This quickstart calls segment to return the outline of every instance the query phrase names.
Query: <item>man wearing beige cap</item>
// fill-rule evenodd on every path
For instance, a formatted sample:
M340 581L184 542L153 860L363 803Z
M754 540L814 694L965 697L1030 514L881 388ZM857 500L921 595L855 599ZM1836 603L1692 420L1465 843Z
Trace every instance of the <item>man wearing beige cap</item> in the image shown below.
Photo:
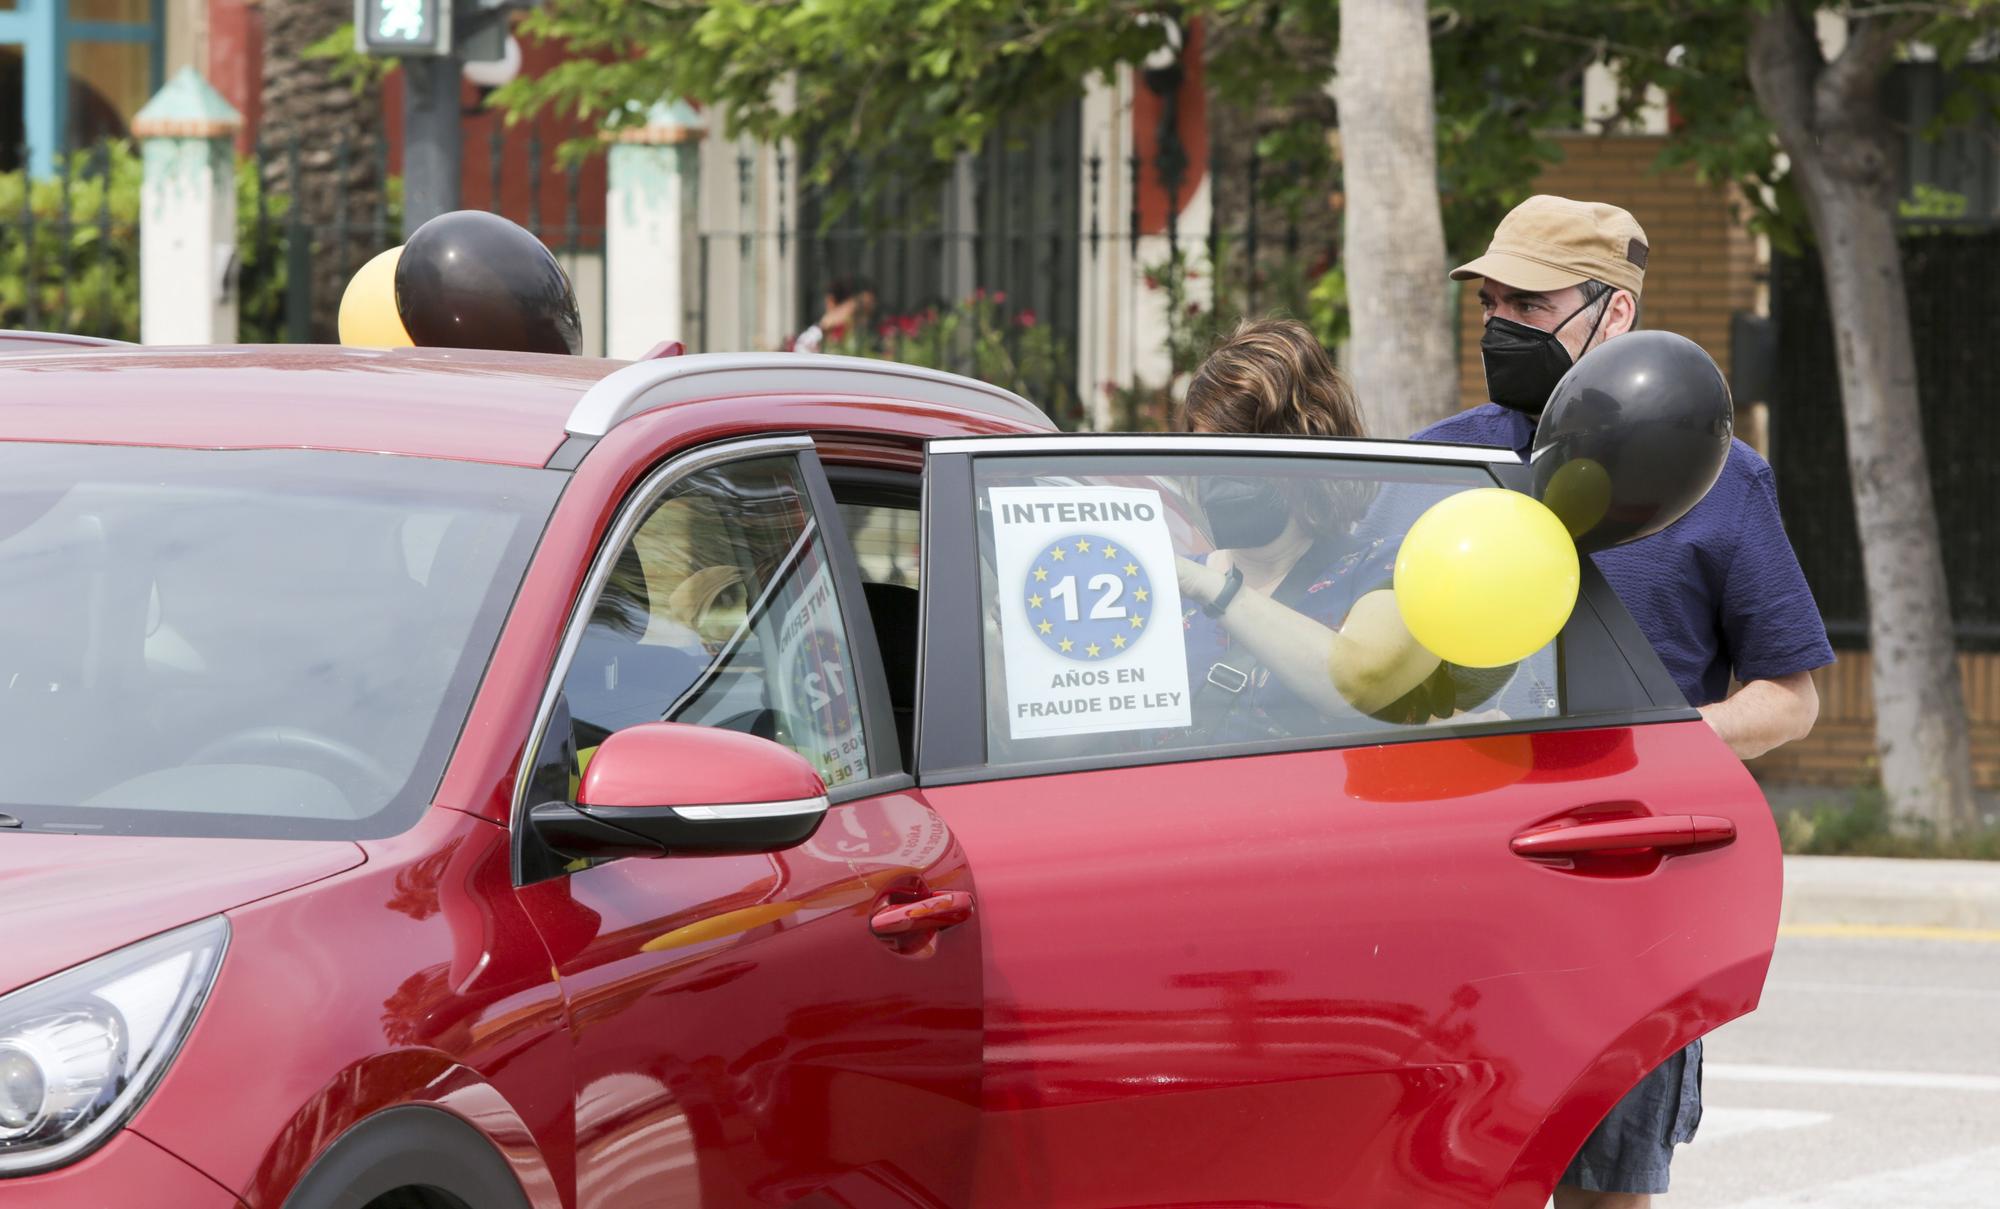
M1782 526L1770 467L1755 451L1736 440L1714 487L1687 515L1658 534L1590 555L1687 697L1736 755L1748 759L1806 735L1817 717L1818 700L1809 672L1834 661L1819 614ZM1528 455L1540 412L1562 375L1587 351L1634 328L1650 248L1634 216L1618 207L1543 195L1525 200L1503 219L1484 255L1452 271L1454 280L1477 281L1486 326L1480 347L1491 401L1418 432L1418 439L1497 445ZM1573 1161L1556 1193L1556 1209L1622 1209L1648 1205L1651 1194L1666 1192L1674 1145L1692 1139L1700 1118L1701 1043L1697 1041L1650 1073L1602 1120Z

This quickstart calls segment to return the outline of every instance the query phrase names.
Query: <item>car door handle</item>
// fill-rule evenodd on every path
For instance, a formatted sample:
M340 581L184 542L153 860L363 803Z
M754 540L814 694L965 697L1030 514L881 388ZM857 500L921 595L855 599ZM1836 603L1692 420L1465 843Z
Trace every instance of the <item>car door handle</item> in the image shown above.
M938 931L963 923L970 919L974 910L973 895L963 891L937 892L917 901L888 905L876 911L870 921L871 932L880 937L891 938Z
M1511 842L1512 851L1524 857L1568 856L1651 850L1667 853L1730 843L1736 837L1735 823L1726 817L1696 815L1671 815L1625 818L1542 827L1516 835Z

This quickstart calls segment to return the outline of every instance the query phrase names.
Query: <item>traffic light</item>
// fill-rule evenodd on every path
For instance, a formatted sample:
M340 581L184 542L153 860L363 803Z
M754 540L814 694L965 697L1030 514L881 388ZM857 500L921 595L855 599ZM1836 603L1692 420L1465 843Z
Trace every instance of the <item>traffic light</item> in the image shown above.
M357 50L369 54L399 56L443 56L452 54L452 0L355 0L355 25Z

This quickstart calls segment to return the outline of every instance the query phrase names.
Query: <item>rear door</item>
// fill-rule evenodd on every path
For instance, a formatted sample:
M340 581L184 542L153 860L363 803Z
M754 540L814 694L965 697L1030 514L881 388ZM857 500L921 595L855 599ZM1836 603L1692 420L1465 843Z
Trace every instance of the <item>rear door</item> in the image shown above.
M1743 767L1685 704L1595 570L1561 639L1500 675L1448 668L1424 690L1374 712L1298 710L1267 694L1273 668L1203 641L1199 613L1177 597L1175 558L1209 558L1203 484L1266 485L1309 522L1329 571L1279 590L1338 626L1353 576L1382 576L1414 516L1445 494L1504 483L1521 469L1503 452L1362 442L1130 436L980 439L933 444L927 471L923 668L918 737L921 790L978 868L986 1002L984 1115L976 1204L1130 1205L1539 1204L1594 1122L1643 1074L1693 1038L1755 1005L1775 935L1780 867L1770 812ZM1251 704L1213 704L1249 682Z

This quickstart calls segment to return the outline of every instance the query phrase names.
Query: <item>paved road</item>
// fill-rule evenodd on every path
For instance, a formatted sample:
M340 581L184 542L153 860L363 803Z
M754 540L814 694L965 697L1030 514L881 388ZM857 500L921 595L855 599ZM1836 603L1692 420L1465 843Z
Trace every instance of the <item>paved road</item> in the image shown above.
M1960 933L1972 939L1933 939L1929 933L1873 937L1856 928L1794 930L1781 938L1760 1011L1713 1034L1707 1046L1706 1113L1698 1140L1678 1152L1672 1194L1655 1201L1661 1209L1905 1209L1993 1209L2000 1204L2000 933Z

